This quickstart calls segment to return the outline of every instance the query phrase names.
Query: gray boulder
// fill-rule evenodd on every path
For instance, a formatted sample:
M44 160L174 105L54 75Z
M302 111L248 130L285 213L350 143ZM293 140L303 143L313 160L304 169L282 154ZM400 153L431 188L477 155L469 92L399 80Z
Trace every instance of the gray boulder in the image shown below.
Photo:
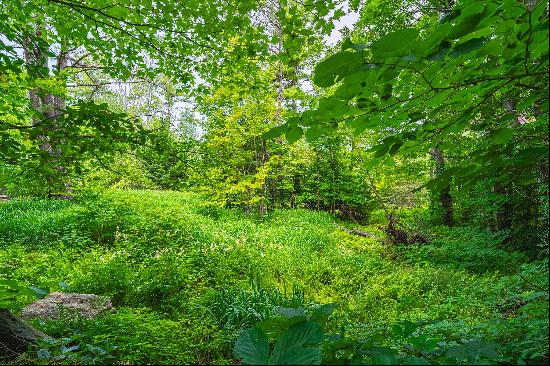
M59 319L62 311L74 312L86 318L90 319L105 311L115 311L109 298L93 294L66 293L56 292L52 292L45 297L30 304L21 311L21 318L26 319L35 319L52 320Z

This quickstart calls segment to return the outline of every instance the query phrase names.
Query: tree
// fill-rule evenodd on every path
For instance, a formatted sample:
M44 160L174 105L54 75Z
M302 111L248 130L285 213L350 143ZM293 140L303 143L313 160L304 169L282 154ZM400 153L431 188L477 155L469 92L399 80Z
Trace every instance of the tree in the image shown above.
M499 3L459 2L450 14L432 29L422 32L415 28L408 27L386 34L370 44L357 44L347 41L342 44L342 50L316 65L314 81L319 87L335 87L334 92L315 109L304 112L300 117L292 119L273 133L299 136L312 130L317 134L342 124L350 126L360 133L366 129L386 134L373 149L372 165L387 162L387 156L404 155L430 151L441 141L439 148L450 147L457 141L478 140L468 158L459 165L450 167L426 186L442 190L452 180L459 186L469 185L496 174L496 180L511 181L521 186L528 182L522 178L538 166L548 164L547 118L548 104L548 2L540 1L530 7L515 1L504 1ZM525 123L519 128L510 129L509 121L516 118L503 110L503 100L517 99L516 112L524 117Z

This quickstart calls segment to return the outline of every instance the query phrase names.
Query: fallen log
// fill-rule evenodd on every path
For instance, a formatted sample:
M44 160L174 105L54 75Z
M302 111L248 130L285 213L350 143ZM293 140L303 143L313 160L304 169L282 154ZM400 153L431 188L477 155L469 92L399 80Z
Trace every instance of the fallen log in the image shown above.
M382 238L374 234L357 229L349 229L340 225L336 224L337 227L345 232L349 234L355 234L360 236L369 238L373 239L386 243L388 242L387 239Z

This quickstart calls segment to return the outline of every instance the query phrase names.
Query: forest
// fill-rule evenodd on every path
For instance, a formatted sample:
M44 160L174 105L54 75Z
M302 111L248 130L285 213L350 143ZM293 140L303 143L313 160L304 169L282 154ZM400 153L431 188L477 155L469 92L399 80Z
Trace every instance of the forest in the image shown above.
M549 360L549 2L541 0L0 0L0 365L112 364L313 365L548 364Z

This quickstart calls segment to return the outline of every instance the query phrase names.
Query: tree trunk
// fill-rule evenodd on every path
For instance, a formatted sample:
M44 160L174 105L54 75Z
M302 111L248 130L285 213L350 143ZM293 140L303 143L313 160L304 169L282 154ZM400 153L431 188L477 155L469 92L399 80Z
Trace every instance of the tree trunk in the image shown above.
M65 106L65 101L63 97L47 93L40 97L41 91L38 89L29 91L29 96L31 107L39 113L44 121L51 125L50 129L56 129L55 119L60 116ZM72 188L65 178L67 169L58 161L62 153L60 147L55 145L61 145L64 141L52 141L48 136L48 129L44 128L42 133L37 136L39 143L39 148L43 151L47 152L49 157L47 163L52 165L59 174L59 178L63 183L64 187L62 195L55 195L64 198L72 198ZM28 36L23 42L23 51L26 64L35 72L39 73L40 77L47 77L49 73L48 68L48 50L39 47L38 43L33 41L33 37ZM55 66L58 72L62 71L68 66L69 54L62 49L57 56ZM51 190L55 183L56 179L50 176L47 180L49 195L53 195ZM35 36L40 37L42 31L40 26L36 26ZM40 123L40 119L34 119L35 124Z
M439 202L441 206L442 210L442 223L449 226L453 224L452 199L450 192L450 185L446 184L444 188L439 192ZM430 154L435 162L435 169L434 173L436 177L440 176L444 172L445 168L445 162L443 152L439 149L435 147L431 149Z
M505 183L499 182L497 176L497 181L493 187L493 192L504 197L504 203L500 206L495 215L496 226L496 230L500 231L510 229L512 226L512 216L514 209L513 205L510 202L512 194L512 190L509 183ZM521 125L523 121L523 116L519 115L516 110L516 102L514 98L508 98L503 103L503 107L506 112L515 116L514 120L510 124L510 128L515 128Z
M3 358L12 358L26 351L29 345L47 336L26 323L22 320L12 315L8 309L0 309L0 361Z

